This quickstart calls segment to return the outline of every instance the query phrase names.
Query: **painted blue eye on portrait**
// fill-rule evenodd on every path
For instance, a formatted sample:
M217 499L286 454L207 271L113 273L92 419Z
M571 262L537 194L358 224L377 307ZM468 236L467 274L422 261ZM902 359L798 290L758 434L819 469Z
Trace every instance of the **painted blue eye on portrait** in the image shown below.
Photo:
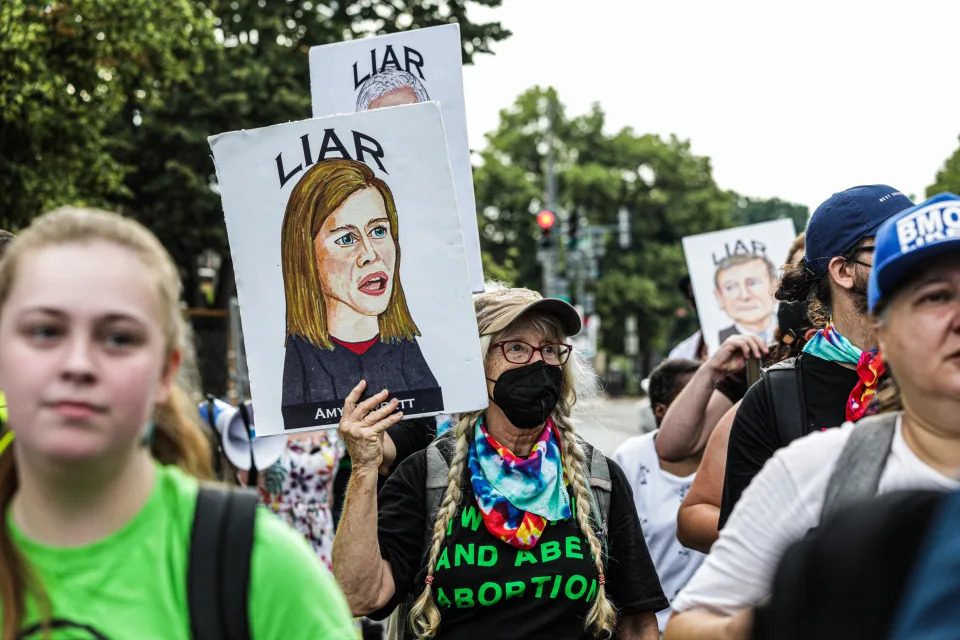
M354 234L350 233L343 236L334 241L336 245L343 246L352 246L357 243L357 239Z

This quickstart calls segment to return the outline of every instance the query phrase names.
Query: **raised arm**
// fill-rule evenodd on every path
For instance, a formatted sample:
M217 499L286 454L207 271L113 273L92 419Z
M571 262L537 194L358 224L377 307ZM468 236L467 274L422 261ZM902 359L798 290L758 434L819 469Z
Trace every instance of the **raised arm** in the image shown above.
M677 539L687 547L707 554L719 535L718 526L728 443L730 429L740 403L738 402L721 418L707 443L704 455L694 481L683 501L678 512L677 523Z
M395 398L377 410L373 410L389 396L386 389L364 401L358 402L367 383L361 381L346 398L339 429L352 459L352 468L341 518L334 540L332 552L333 570L354 615L364 615L384 607L393 595L395 589L391 565L382 558L379 550L377 506L377 477L382 458L383 431L402 418L402 413L396 412L397 404Z
M715 390L716 383L723 376L743 369L747 358L752 357L760 359L769 351L761 338L753 335L735 335L726 340L715 354L699 368L685 388L671 404L662 421L655 445L658 456L666 461L679 461L701 453L717 422L733 405L727 397Z

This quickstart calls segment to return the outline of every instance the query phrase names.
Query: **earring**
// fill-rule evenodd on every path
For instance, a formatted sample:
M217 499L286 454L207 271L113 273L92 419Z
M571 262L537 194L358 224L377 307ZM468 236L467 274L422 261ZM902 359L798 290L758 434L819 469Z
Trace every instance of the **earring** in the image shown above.
M150 447L153 443L155 431L155 421L151 418L147 423L144 435L141 441L141 445L146 447Z

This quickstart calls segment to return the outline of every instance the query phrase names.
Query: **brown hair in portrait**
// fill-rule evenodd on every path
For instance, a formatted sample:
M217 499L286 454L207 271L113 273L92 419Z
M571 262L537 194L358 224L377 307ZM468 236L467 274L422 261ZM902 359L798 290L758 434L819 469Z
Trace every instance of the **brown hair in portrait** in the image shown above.
M387 309L378 319L380 339L386 342L412 339L420 333L409 312L400 279L400 248L396 206L389 186L375 175L367 165L351 160L336 158L319 161L308 170L293 189L287 204L282 227L281 245L282 267L286 305L286 337L298 335L314 345L328 349L333 348L327 325L326 310L314 245L314 241L327 217L343 205L350 196L365 188L375 188L383 200L389 221L390 233L396 248L396 263L393 288Z
M588 481L586 456L576 437L571 417L574 404L577 400L577 386L593 373L578 360L575 352L564 366L561 398L551 417L559 431L565 469L575 500L575 517L582 533L588 541L598 574L604 574L604 556L602 544L590 524L591 508L591 491ZM455 452L449 467L446 492L435 519L430 542L427 566L428 576L432 576L442 548L449 521L453 518L462 497L461 485L469 447L472 443L474 426L482 411L462 415L452 431L456 441ZM419 638L432 638L440 626L440 614L433 597L431 584L427 584L410 610L409 622ZM489 354L489 347L520 325L531 326L551 339L561 341L566 337L560 324L553 316L531 313L520 318L495 336L486 335L480 337L481 353ZM599 583L596 598L585 620L585 627L600 637L611 637L617 622L617 612L607 597L605 586Z
M109 212L65 207L39 217L12 244L0 264L0 315L13 286L24 256L48 246L104 241L129 250L136 254L154 275L161 313L159 320L162 327L168 354L183 347L184 324L179 305L181 286L178 270L169 254L152 233L137 222ZM155 427L151 450L153 457L163 464L172 464L201 479L212 478L210 447L198 423L198 417L188 393L175 384L168 402L156 407L153 418ZM48 599L13 542L6 518L0 518L0 600L2 604L1 640L12 640L17 636L25 614L27 591L34 597L45 623L49 623L50 612ZM14 447L9 447L0 457L0 514L5 514L18 485Z

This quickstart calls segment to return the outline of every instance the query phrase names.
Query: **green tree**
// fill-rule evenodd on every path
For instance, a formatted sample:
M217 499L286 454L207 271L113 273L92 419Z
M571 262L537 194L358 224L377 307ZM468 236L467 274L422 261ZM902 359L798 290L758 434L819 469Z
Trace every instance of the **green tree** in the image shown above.
M180 266L189 305L211 304L200 294L196 261L200 253L212 250L224 258L212 305L222 309L235 288L222 211L207 136L311 117L308 52L309 46L441 24L459 23L465 64L511 34L496 22L472 22L466 18L469 6L498 7L502 0L464 0L453 2L422 0L86 0L82 2L5 0L0 3L0 196L0 227L17 230L43 211L62 204L82 204L118 210L143 222L156 233ZM222 393L226 387L226 333L223 318L194 318L203 381L207 390Z
M222 306L233 285L223 216L206 138L210 135L311 117L308 48L314 45L454 22L460 23L463 61L467 62L510 34L496 22L476 23L467 20L468 5L499 6L502 0L473 0L438 3L431 0L139 0L90 0L80 3L6 0L0 7L0 172L4 206L0 224L15 230L49 207L67 203L96 205L119 210L144 222L159 236L181 266L189 299L197 298L195 259L203 249L214 249L226 258L216 306Z
M130 193L124 181L131 168L119 156L132 142L118 131L117 121L134 117L135 104L144 110L162 105L167 91L203 69L198 52L213 42L213 21L207 11L190 0L135 2L128 0L101 0L75 5L59 2L36 3L23 0L7 0L0 4L0 157L0 191L4 205L0 225L14 229L27 223L34 215L53 206L69 203L108 206Z
M733 197L713 182L709 159L692 155L688 141L639 134L628 127L612 134L604 132L604 114L597 105L585 114L569 118L553 89L533 88L522 94L513 106L500 112L500 127L487 135L487 146L479 154L481 163L475 172L479 225L488 277L493 265L497 274L511 284L541 289L540 271L536 258L538 231L534 214L544 206L546 152L552 140L556 162L559 217L577 216L583 231L588 227L607 229L601 241L605 251L599 276L588 285L603 321L603 347L613 353L623 353L625 319L631 315L637 317L641 355L649 362L655 352L662 352L672 340L692 330L693 320L677 321L675 317L685 303L675 284L686 271L680 239L684 236L730 226ZM621 206L630 212L630 246L619 247L615 227ZM551 136L547 115L550 102L554 116Z
M935 182L926 188L926 197L931 197L936 194L941 192L948 191L954 193L960 193L960 148L957 149L945 162L942 168L937 172Z
M739 197L731 213L732 221L735 226L741 226L781 219L789 219L793 221L795 230L799 233L805 229L810 213L807 206L785 201L778 198L760 199L745 197Z

